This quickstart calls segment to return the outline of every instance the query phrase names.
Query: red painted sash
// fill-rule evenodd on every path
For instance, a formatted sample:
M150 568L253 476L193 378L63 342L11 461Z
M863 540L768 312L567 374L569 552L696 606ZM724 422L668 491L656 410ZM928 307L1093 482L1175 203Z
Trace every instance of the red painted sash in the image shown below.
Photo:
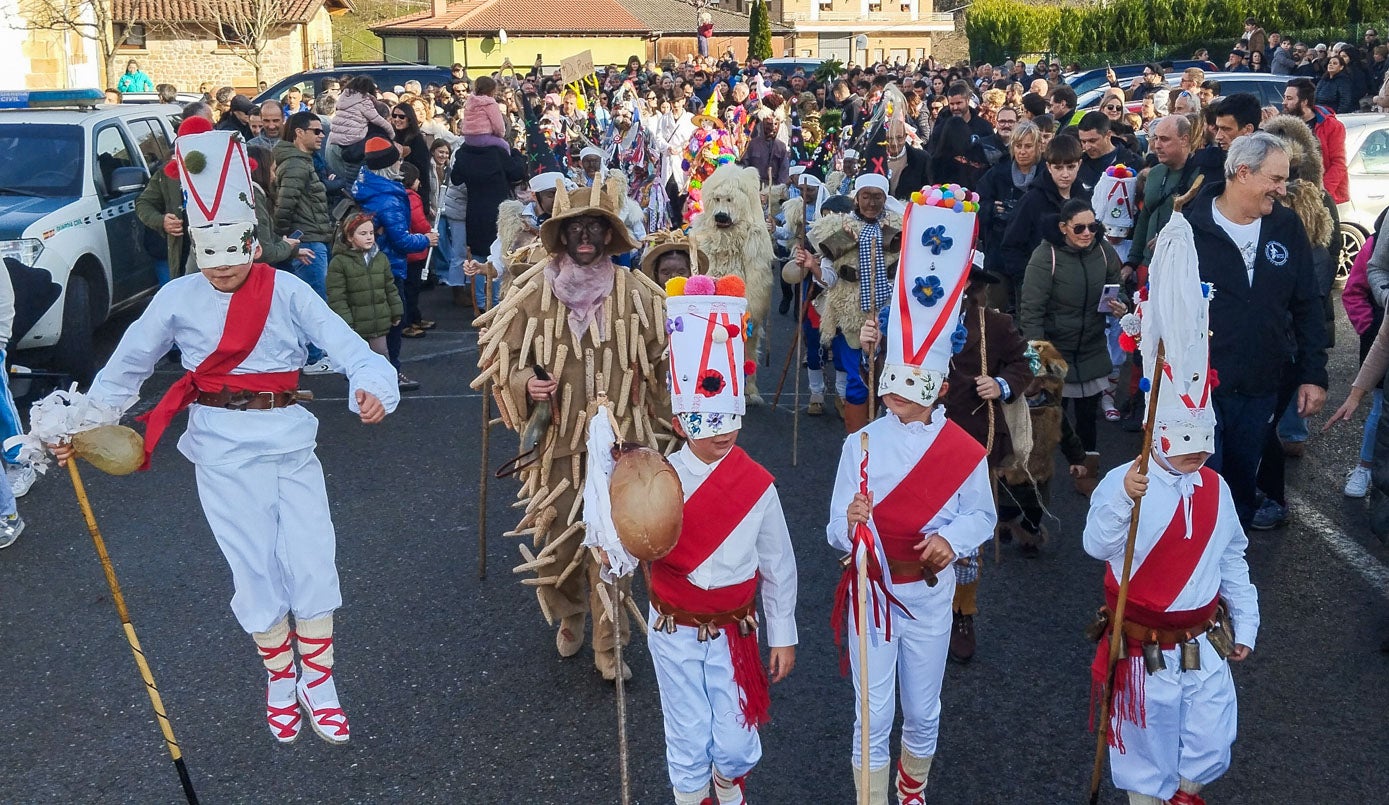
M948 420L941 431L913 468L883 500L874 503L872 517L887 557L894 561L917 561L920 555L913 548L921 539L926 526L956 493L985 456L985 448L959 426Z
M1130 605L1160 612L1168 610L1189 581L1204 554L1213 534L1217 519L1220 497L1219 477L1213 470L1204 467L1200 470L1202 484L1196 487L1189 504L1179 504L1167 528L1131 578L1128 591ZM1106 594L1116 596L1120 584L1107 565L1105 582ZM1192 505L1192 536L1187 538L1183 505Z
M215 392L223 389L280 392L294 390L298 385L299 371L256 374L231 374L253 351L264 330L273 297L276 269L266 264L253 264L245 283L232 294L222 336L215 350L194 369L175 382L152 410L137 419L146 424L145 443L146 458L141 469L148 469L153 450L174 417L192 403L200 391Z
M742 449L735 446L684 504L685 512L694 514L684 518L679 540L671 553L651 565L651 583L657 595L675 607L694 612L719 612L732 610L749 602L756 590L756 579L717 590L703 590L688 582L688 574L704 563L747 516L774 480L773 476L748 456Z

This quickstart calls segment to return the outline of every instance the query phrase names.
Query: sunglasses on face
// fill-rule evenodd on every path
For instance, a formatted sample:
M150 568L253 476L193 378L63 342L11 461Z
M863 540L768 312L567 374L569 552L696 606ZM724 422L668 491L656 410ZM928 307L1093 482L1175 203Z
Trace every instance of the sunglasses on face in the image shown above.
M323 136L324 132L323 128L308 128L307 131L312 134L316 136Z
M396 119L407 120L408 116L402 113L392 113L391 118Z
M1123 107L1117 104L1107 104L1102 108L1106 111L1121 111Z
M1088 231L1093 234L1097 235L1103 232L1103 226L1097 222L1087 224L1074 224L1069 227L1072 234L1079 236Z

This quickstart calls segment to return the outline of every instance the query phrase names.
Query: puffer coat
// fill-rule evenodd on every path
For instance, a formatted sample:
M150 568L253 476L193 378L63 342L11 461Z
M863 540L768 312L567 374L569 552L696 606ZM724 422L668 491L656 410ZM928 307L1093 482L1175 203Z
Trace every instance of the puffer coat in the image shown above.
M1120 284L1121 262L1113 248L1099 236L1088 248L1079 251L1066 244L1058 226L1058 216L1048 216L1042 227L1044 241L1034 250L1026 268L1019 306L1021 331L1028 340L1049 340L1069 365L1065 382L1079 384L1107 376L1112 369L1106 338L1106 314L1097 311L1105 284Z
M365 339L385 336L394 322L403 316L403 305L392 275L388 258L379 248L366 254L338 243L328 267L326 282L329 306L356 332Z

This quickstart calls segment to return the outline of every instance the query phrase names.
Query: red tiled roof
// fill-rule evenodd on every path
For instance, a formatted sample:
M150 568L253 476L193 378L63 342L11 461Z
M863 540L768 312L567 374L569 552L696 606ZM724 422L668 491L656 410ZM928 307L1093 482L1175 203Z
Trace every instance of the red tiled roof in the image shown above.
M620 34L639 35L649 32L649 27L615 0L584 0L581 8L572 0L533 0L520 4L499 0L464 0L448 4L446 14L436 17L428 10L389 20L371 28L377 34L394 33L493 32L504 29L510 34Z
M217 10L220 6L223 18L245 19L255 16L256 0L112 0L112 18L117 21L144 23L151 21L170 23L197 22L214 22L218 17ZM271 0L278 3L281 9L280 16L287 23L305 23L325 4L325 0ZM342 9L353 10L352 0L326 0L330 10Z

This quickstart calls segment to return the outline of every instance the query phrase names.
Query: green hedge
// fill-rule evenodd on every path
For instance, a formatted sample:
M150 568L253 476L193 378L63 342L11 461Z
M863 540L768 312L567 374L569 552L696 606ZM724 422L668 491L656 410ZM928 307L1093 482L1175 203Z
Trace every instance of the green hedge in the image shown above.
M1323 0L1315 4L1300 0L1112 0L1104 5L1037 5L1021 0L976 0L966 11L966 31L973 63L998 62L1017 53L1056 52L1062 60L1096 64L1118 54L1153 54L1146 58L1187 57L1198 47L1207 47L1213 54L1226 52L1239 39L1247 15L1260 19L1266 31L1337 33L1343 38L1364 29L1359 23L1382 23L1389 14L1389 0ZM1345 27L1316 29L1329 21L1342 21Z

